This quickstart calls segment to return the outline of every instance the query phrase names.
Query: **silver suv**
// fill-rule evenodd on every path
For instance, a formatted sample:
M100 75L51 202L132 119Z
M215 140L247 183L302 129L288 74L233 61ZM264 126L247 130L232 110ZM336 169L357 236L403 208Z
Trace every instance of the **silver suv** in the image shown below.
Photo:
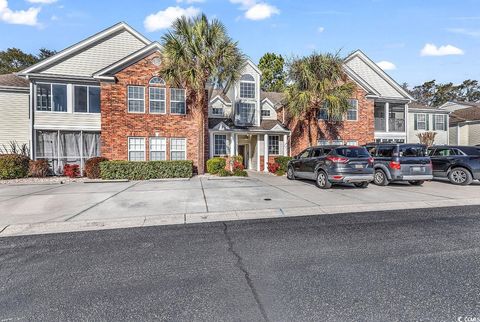
M413 185L422 185L425 181L433 179L432 170L432 164L425 145L417 144L378 143L366 145L366 148L374 159L374 182L376 185L385 186L394 181L406 181Z

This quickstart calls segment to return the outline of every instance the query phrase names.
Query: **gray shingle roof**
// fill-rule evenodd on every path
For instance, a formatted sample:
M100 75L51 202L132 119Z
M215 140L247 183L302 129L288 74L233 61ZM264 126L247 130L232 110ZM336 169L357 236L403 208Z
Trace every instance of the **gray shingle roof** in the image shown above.
M476 121L480 120L480 106L474 106L468 108L462 109L455 111L451 114L450 115L450 124L457 124L464 121Z
M285 97L284 93L276 92L267 92L261 91L260 96L260 100L262 101L266 98L268 98L275 106L283 104Z
M29 81L22 77L17 76L14 74L3 74L5 75L0 75L0 86L7 87L15 87L28 88L29 86Z

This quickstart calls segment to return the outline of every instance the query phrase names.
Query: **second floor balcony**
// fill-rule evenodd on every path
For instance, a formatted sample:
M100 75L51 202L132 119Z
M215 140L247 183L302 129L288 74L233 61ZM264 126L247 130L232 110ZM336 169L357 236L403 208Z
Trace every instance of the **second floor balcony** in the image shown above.
M375 132L405 132L406 128L406 108L405 104L382 102L376 102L374 107L375 127Z

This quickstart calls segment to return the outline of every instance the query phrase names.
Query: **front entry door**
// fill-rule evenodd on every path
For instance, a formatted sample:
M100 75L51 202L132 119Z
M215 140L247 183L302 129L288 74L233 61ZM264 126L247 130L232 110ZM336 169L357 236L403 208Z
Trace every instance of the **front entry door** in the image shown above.
M248 165L249 157L249 151L248 146L244 145L239 145L238 148L238 155L242 156L243 160L243 164L246 170L247 168L248 170L249 163Z

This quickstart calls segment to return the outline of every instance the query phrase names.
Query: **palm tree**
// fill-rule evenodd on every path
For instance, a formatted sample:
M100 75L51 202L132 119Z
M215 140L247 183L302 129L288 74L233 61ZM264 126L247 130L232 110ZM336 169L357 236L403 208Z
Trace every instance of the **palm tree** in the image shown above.
M348 99L350 99L355 89L355 84L350 81L344 71L343 67L344 61L338 54L322 54L314 53L306 57L293 59L288 66L288 73L290 85L286 89L286 110L297 121L303 122L307 129L309 141L311 146L316 145L318 133L318 123L317 119L320 108L326 106L328 109L328 114L330 118L337 119L345 114L349 105Z
M225 26L217 19L210 20L203 14L194 18L181 17L174 22L170 31L162 37L162 64L160 71L163 78L172 86L180 86L187 89L187 104L198 125L198 173L203 175L205 166L205 143L206 129L207 101L210 93L207 93L207 86L211 89L215 87L221 87L226 90L232 84L240 78L241 71L246 60L237 43L228 36Z

